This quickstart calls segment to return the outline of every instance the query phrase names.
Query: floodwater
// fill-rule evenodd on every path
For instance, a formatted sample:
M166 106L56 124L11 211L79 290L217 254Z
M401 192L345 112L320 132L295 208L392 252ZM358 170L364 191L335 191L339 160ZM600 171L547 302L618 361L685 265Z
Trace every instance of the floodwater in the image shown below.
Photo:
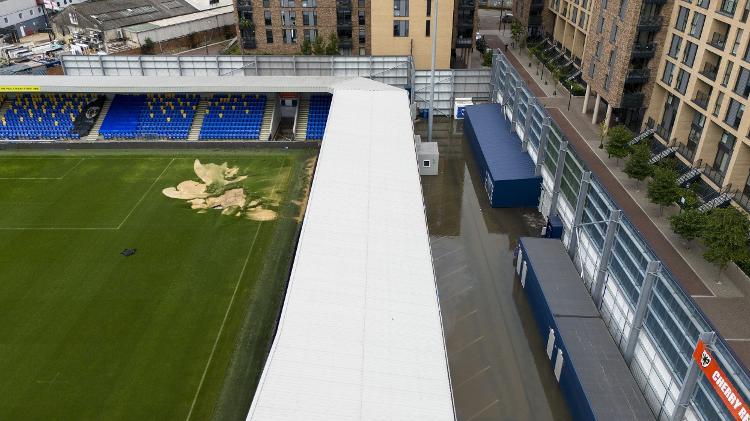
M566 420L570 418L563 398L552 371L526 299L515 276L512 256L520 236L538 236L544 223L543 218L535 209L494 209L490 207L469 147L463 138L461 122L436 122L433 137L440 144L439 176L422 177L434 264L442 312L456 413L459 421L495 420ZM426 124L420 121L414 128L427 140Z

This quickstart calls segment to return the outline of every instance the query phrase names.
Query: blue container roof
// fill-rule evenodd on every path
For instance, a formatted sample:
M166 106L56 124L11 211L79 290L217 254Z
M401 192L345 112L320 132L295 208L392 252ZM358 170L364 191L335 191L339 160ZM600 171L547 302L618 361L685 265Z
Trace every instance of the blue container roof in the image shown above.
M509 123L502 114L501 106L495 103L466 106L465 118L469 120L475 133L477 142L483 153L487 166L494 181L539 178L535 173L535 166L531 158L521 147L521 141Z

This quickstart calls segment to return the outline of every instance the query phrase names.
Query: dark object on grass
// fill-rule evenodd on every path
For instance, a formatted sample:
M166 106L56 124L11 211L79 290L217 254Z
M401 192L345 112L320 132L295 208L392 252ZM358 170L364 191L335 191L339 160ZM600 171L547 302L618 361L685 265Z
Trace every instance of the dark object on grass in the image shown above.
M136 249L130 248L125 248L120 254L126 257L133 255L136 251Z

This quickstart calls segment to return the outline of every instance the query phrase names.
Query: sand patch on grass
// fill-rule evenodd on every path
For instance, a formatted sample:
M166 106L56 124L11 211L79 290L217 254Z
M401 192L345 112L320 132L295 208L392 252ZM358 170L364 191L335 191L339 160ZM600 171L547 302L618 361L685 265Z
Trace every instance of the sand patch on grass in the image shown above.
M229 167L227 163L219 165L210 163L202 164L197 158L194 163L194 170L197 176L203 183L192 180L183 181L176 186L163 189L162 193L167 197L184 200L190 205L191 209L198 210L198 213L204 213L208 210L221 210L222 215L240 216L244 215L249 219L257 221L267 221L274 220L278 217L277 212L268 208L278 206L278 199L271 197L259 197L248 200L251 195L242 187L232 186L248 178L245 175L238 176L239 167ZM268 196L274 196L277 192L271 191Z

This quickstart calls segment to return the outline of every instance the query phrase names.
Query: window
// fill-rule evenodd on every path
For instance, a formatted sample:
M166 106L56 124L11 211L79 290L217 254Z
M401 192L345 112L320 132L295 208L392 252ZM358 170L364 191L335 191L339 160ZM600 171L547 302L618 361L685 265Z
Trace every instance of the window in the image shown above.
M423 167L428 168L430 167L430 160L423 160Z
M365 44L366 42L366 33L365 28L359 28L358 35L359 43L361 44Z
M295 44L297 39L296 29L284 29L283 32L283 42L286 44Z
M710 0L698 0L698 1L697 5L702 8L707 9L709 9L708 8L710 4Z
M362 26L366 24L365 19L365 11L363 10L359 10L358 13L358 23L361 27Z
M280 0L280 3L281 7L295 7L295 0Z
M78 25L77 15L76 14L71 12L71 13L68 14L70 22L74 25Z
M603 30L604 24L605 21L604 16L599 16L599 19L597 25L597 33L601 34Z
M304 7L317 7L317 0L302 0L301 2L301 6Z
M282 10L281 12L282 22L282 26L294 26L296 22L296 12L291 10Z
M675 28L676 29L680 31L684 31L686 27L687 21L688 12L689 12L687 8L680 6L678 13L678 16L676 21Z
M717 153L714 161L713 168L723 174L725 174L730 160L736 140L735 136L725 131L724 131L718 146Z
M304 39L311 42L315 40L317 37L317 29L304 29Z
M679 35L673 34L668 54L671 57L676 59L678 56L681 47L682 39Z
M365 7L365 0L358 0L358 6L361 8Z
M608 63L611 68L614 64L616 60L617 51L616 48L613 48L610 52L609 58L609 62Z
M431 16L432 0L426 0L426 16L429 17Z
M739 73L737 79L737 81L735 85L734 92L746 98L747 98L750 93L750 70L743 67L740 67Z
M589 76L593 78L596 70L596 66L594 62L591 62L589 69Z
M616 42L618 30L618 26L613 22L611 31L610 36L610 42L614 43Z
M725 88L728 85L731 74L733 67L733 62L729 61L727 64L724 74L722 82L722 84Z
M743 33L743 29L739 28L738 28L736 33L734 45L733 46L731 52L732 55L736 55L737 52L739 47L741 38Z
M269 44L273 44L273 32L271 29L267 29L266 32L266 43Z
M681 94L685 94L690 77L689 73L683 69L679 69L681 70L678 72L676 88Z
M264 8L266 8L270 7L270 0L263 0L262 4Z
M666 84L670 86L672 82L675 65L669 61L666 61L666 62L662 78L662 81Z
M610 74L609 72L605 75L604 84L604 89L608 91L610 87Z
M394 16L399 17L405 17L409 16L409 0L394 0Z
M736 129L738 128L743 114L745 106L739 102L732 98L730 98L730 101L726 116L724 121L732 127Z
M736 9L737 4L737 0L723 0L719 11L720 13L733 17Z
M621 20L622 18L623 20L627 7L627 0L621 0L620 6L618 14Z
M745 2L745 6L743 10L741 18L741 22L745 23L747 21L748 15L750 12L750 0L746 0Z
M598 58L601 56L601 52L602 48L601 45L601 41L597 41L596 47L595 50L595 57Z
M408 37L409 24L409 20L394 20L393 29L393 33L394 37Z
M362 56L366 55L366 51L365 47L360 47L359 50L359 55Z
M266 26L272 26L272 15L270 10L265 10L264 13L264 22Z
M426 37L430 37L430 20L426 20L425 23L425 35Z
M714 116L718 116L720 113L721 107L723 102L724 94L724 93L720 91L717 96L717 98L714 105L714 109L712 113Z
M682 62L691 68L694 63L695 57L697 50L697 45L691 42L687 42L683 53Z
M303 25L306 26L316 26L317 24L317 12L315 11L303 11Z
M608 0L602 0L601 10L606 10L608 5Z
M694 37L700 39L705 19L705 15L695 12L693 16L690 27L690 31L689 34Z

